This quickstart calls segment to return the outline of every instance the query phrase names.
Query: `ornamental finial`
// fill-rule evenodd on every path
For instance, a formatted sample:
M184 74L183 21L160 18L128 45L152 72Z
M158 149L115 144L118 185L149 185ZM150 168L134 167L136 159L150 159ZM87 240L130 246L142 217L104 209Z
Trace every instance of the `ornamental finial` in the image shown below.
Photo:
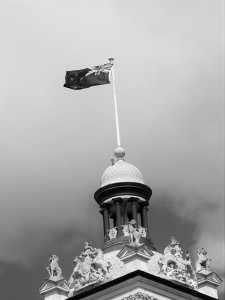
M124 148L123 148L120 146L118 146L114 151L114 155L115 155L117 159L122 159L123 160L125 155L125 151Z

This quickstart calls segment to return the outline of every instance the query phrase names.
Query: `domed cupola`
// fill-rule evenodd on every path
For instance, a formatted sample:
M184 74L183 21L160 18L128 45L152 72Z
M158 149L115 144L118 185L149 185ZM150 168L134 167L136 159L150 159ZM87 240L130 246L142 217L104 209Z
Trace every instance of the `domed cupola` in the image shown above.
M101 181L100 186L103 187L110 184L121 182L133 182L140 183L144 184L144 180L142 174L138 168L131 164L126 162L122 159L119 159L116 163L111 166L108 167L104 172L101 178Z
M131 220L135 222L142 234L141 242L147 245L152 250L156 250L149 236L148 221L147 212L152 191L144 182L143 176L140 170L135 166L124 161L125 153L124 149L121 147L117 147L114 152L117 159L117 161L107 168L102 174L100 184L100 189L96 191L94 196L96 201L99 205L103 216L104 226L104 241L103 250L106 252L122 248L125 244L129 244L129 232L128 225Z

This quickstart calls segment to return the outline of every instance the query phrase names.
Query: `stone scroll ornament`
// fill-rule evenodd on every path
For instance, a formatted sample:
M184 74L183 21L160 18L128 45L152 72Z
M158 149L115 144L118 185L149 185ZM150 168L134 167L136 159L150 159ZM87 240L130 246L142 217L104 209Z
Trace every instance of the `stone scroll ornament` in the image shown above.
M84 246L84 251L82 251L80 255L75 257L74 262L75 266L73 271L68 282L70 290L69 297L73 296L74 293L80 289L88 285L99 282L99 283L108 281L110 278L109 269L112 264L104 259L104 255L102 250L92 247L91 242L86 242Z
M179 242L173 237L171 237L171 243L166 247L164 251L164 255L158 260L158 263L160 268L159 275L168 279L182 283L187 286L191 288L196 289L197 287L197 278L191 262L189 253L187 251L187 253L184 259L182 255L183 253L179 245Z
M55 254L51 254L49 259L50 263L48 268L47 266L46 269L49 275L49 279L52 280L57 281L61 279L62 277L63 279L62 275L62 271L58 264L59 259Z

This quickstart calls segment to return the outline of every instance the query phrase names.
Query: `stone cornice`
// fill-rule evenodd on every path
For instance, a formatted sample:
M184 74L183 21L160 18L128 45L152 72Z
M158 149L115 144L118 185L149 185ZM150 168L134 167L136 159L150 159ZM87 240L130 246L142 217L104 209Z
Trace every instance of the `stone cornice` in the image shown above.
M148 202L152 194L152 191L147 185L139 183L131 182L123 182L121 183L116 183L105 186L99 189L95 192L94 197L96 201L99 205L102 205L104 201L110 198L119 197L123 195L129 195L135 197L140 197L146 200Z
M129 281L129 283L137 281L146 281L146 283L151 282L156 286L157 285L160 289L160 286L167 287L170 294L174 289L174 293L181 293L181 295L185 292L185 299L215 300L215 298L206 295L197 291L175 283L166 279L150 274L140 270L136 270L138 271L131 272L125 275L110 281L103 284L94 284L79 290L77 294L70 298L70 300L77 300L84 299L89 296L90 297L91 295L97 297L96 293L102 292L109 289L115 288L122 284L126 286ZM97 298L92 297L96 300Z

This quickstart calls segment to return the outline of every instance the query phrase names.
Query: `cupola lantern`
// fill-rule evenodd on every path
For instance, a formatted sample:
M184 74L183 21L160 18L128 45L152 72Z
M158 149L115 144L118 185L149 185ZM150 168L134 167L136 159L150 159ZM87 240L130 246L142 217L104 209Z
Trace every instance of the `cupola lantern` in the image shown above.
M150 238L148 224L148 217L147 213L150 199L152 192L148 186L144 184L143 176L140 170L135 166L129 163L125 162L124 158L125 156L125 150L121 147L117 147L114 152L117 159L117 161L106 169L101 176L100 187L96 192L94 196L100 207L103 218L104 230L104 243L103 247L104 251L111 251L112 247L117 249L122 247L130 242L129 226L133 221L133 224L140 233L140 242L148 246L152 250L156 250Z

